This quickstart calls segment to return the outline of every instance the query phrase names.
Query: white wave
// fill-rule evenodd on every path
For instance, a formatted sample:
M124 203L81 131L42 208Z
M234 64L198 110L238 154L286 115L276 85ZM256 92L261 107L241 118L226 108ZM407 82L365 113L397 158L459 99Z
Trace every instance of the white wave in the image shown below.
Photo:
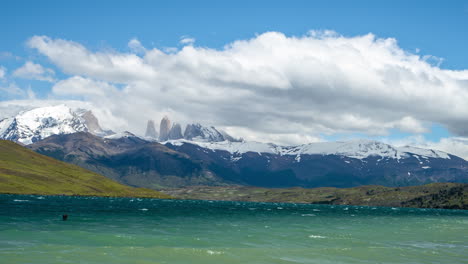
M325 236L315 235L309 235L309 238L321 238L319 239L327 238Z

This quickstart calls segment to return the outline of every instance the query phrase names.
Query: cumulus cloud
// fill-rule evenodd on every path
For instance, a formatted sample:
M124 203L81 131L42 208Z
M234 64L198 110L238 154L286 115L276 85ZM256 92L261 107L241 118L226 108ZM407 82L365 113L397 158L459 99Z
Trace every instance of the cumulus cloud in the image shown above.
M180 40L180 42L179 40L180 44L187 45L193 45L195 42L195 38L192 38L187 36L183 36Z
M130 130L142 133L146 119L157 119L166 114L183 123L196 121L229 129L235 135L252 137L261 141L277 140L281 143L303 140L315 141L323 135L337 133L364 133L368 135L386 136L392 128L411 133L426 133L430 124L437 123L446 127L453 133L460 136L468 136L468 70L457 71L444 69L430 57L409 52L399 47L396 40L391 38L378 38L371 34L347 38L331 31L322 32L313 31L303 36L287 36L278 32L268 32L249 39L235 41L220 49L213 49L188 45L176 51L168 52L156 48L147 50L143 53L121 53L114 51L93 51L76 42L44 36L34 36L28 42L29 46L45 56L60 69L72 77L56 84L52 92L64 96L82 96L92 102L101 102L102 106L117 111L116 115L127 121ZM129 46L138 49L142 43L131 40ZM184 39L185 44L194 43Z
M146 51L146 49L141 43L138 39L134 38L129 41L128 46L132 52L139 54L144 54Z
M16 77L27 79L44 81L51 82L55 82L55 78L54 77L55 73L52 69L46 68L39 64L36 64L30 61L27 61L23 66L17 69L13 72L13 76Z
M99 97L103 98L109 95L115 94L118 91L115 87L105 82L101 82L88 79L78 76L72 76L74 77L57 82L52 88L53 93L60 95L70 95L83 96L91 99Z

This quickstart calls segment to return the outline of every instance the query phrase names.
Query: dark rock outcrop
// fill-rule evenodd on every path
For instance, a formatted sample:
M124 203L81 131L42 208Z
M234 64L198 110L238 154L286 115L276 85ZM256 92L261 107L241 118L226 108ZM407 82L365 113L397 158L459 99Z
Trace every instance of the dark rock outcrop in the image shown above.
M171 140L175 140L183 138L182 131L180 124L176 123L174 123L169 133L168 138L169 139Z

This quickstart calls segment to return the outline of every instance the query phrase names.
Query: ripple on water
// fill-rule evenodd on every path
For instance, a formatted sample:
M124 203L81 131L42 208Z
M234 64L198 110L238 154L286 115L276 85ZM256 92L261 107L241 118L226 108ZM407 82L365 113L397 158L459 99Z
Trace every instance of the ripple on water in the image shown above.
M217 202L123 198L118 199L50 196L40 199L36 196L0 196L0 263L32 263L46 263L50 264L73 263L93 264L108 263L233 263L390 263L464 263L468 257L467 249L468 211L402 209L395 211L390 208L316 205L270 204L235 202ZM69 221L62 221L60 216L67 212L70 216Z

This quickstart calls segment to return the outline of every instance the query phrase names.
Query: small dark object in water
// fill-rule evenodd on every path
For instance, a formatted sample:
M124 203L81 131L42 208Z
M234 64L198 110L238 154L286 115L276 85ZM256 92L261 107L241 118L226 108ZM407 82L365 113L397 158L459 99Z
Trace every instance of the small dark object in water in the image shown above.
M63 214L65 215L62 215L62 220L65 221L68 219L68 215L67 214Z

